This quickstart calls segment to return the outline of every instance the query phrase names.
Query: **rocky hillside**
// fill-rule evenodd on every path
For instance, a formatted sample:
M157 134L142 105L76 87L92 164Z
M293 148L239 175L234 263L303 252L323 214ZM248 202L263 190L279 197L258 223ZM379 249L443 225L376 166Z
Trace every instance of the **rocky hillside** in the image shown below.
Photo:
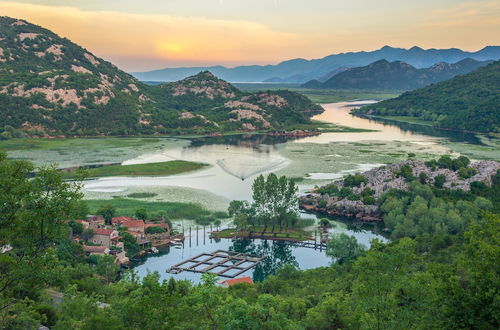
M284 129L288 125L307 123L313 114L324 110L299 94L287 92L273 92L246 94L208 72L203 72L178 82L155 86L149 86L138 81L112 64L95 56L91 52L48 30L21 20L0 16L0 129L4 137L23 135L36 136L58 135L169 134L192 132L198 133L233 130Z
M409 90L421 87L448 79L460 74L464 74L491 63L493 61L478 61L471 59L465 59L459 62L451 64L443 62L439 62L428 68L418 69L404 62L400 61L389 62L386 60L381 60L373 63L367 66L353 68L342 71L334 75L324 82L313 80L301 86L307 88L332 89L360 89L383 90Z
M392 190L406 191L412 181L418 181L423 184L439 189L461 190L467 192L479 182L491 186L493 177L500 169L500 162L494 161L479 161L471 163L466 157L460 157L454 160L447 156L443 156L437 161L424 162L417 160L408 160L403 162L380 167L360 174L350 175L341 180L336 181L326 186L318 188L312 193L301 197L301 207L308 210L314 210L333 215L339 215L358 218L363 221L382 221L382 214L379 209L379 200L386 193Z
M500 60L466 74L457 76L451 79L405 93L396 98L384 101L353 110L353 114L364 115L389 116L405 116L426 121L438 128L483 132L500 132Z

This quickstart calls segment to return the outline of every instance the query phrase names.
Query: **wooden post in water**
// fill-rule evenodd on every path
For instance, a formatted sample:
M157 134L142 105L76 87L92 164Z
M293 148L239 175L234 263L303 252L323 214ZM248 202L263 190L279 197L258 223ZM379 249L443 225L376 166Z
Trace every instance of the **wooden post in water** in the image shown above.
M322 252L322 231L320 231L320 246L319 244L320 248L320 252Z
M197 237L196 241L198 247L199 244L199 234L198 236L199 229L197 225L196 227L196 236L197 234L196 239Z
M191 242L192 238L191 233L191 225L189 228L189 246L191 249Z
M314 235L315 233L314 237L314 241L315 241L314 245L315 251L317 248L317 232L315 229Z
M203 235L204 233L203 238L203 243L205 246L206 235L206 231L205 230L206 226L204 224L203 229Z

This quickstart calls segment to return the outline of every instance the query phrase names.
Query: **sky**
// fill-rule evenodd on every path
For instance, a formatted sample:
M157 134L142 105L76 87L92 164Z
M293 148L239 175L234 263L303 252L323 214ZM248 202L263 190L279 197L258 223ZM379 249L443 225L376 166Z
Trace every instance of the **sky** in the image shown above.
M169 67L221 65L229 67L252 64L274 64L293 58L319 58L335 53L377 49L385 45L408 48L416 45L423 48L459 48L471 51L476 51L488 45L500 45L500 1L496 0L266 0L18 0L0 1L0 15L24 19L49 29L62 36L66 37L127 71L143 71Z

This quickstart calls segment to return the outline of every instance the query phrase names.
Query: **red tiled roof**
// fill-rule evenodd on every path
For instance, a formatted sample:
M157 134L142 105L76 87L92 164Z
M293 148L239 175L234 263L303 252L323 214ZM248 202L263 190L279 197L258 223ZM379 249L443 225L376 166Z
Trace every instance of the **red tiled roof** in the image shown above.
M159 224L149 223L150 224L145 224L144 227L146 228L155 227L168 228L168 224L164 223Z
M139 233L138 232L130 231L124 231L130 234L135 237L139 236Z
M80 223L89 223L89 221L85 220L84 220L78 219L80 220L75 220L75 222Z
M122 216L118 217L113 217L112 219L112 223L115 224L120 224L127 221L131 221L134 220L130 217Z
M222 281L226 283L230 286L240 283L248 283L252 284L254 283L252 279L251 278L247 276L244 276L240 278L231 279L224 281Z
M107 248L104 246L88 246L84 245L83 247L85 252L98 253L103 253L105 252Z
M145 225L143 220L130 220L132 221L127 221L122 223L122 226L129 228L140 227L144 227Z
M114 230L112 229L110 229L96 228L97 229L93 229L94 235L101 235L110 236Z

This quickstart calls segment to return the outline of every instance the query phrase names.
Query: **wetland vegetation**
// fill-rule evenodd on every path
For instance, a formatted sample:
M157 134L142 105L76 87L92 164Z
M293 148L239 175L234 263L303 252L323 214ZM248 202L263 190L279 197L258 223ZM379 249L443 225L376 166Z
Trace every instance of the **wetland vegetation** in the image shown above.
M101 167L92 168L84 170L75 170L62 172L62 176L66 179L74 179L82 176L83 175L89 178L116 176L165 176L178 174L198 170L209 165L205 164L197 163L180 160L173 160L173 161L143 164L119 165L99 166Z

